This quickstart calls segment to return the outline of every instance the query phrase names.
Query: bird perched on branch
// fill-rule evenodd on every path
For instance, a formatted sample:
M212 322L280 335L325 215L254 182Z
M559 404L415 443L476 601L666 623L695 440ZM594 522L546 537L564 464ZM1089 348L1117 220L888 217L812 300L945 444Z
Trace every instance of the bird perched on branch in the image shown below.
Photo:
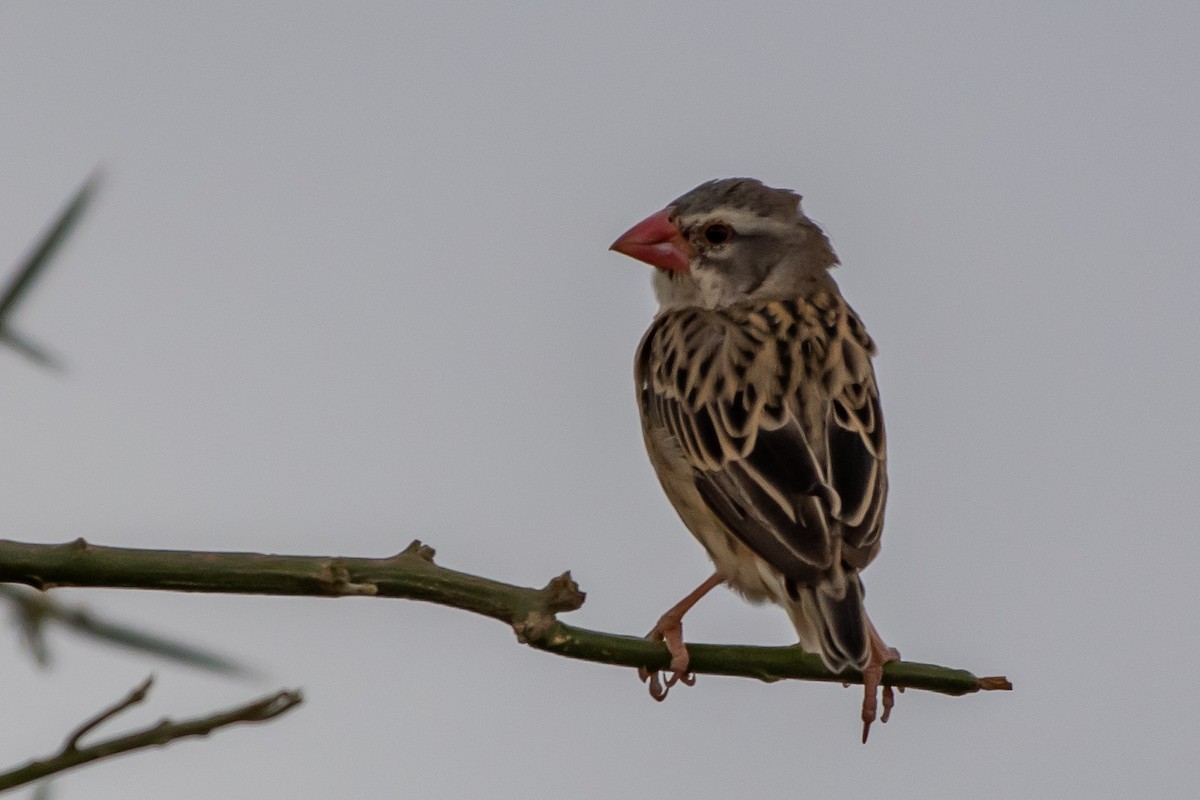
M691 683L681 617L712 588L725 583L752 601L770 600L788 610L804 650L819 655L831 671L859 670L864 676L863 742L875 717L883 664L900 656L884 644L865 612L859 572L878 555L887 490L885 434L871 358L876 349L856 314L844 301L829 271L838 261L827 237L801 210L799 195L749 179L722 179L702 184L627 231L610 248L656 267L653 282L660 309L636 352L635 379L646 447L662 487L685 524L713 558L715 573L662 617L648 636L665 641L672 656L670 677L642 673L657 700L676 682ZM892 687L883 687L884 722L893 704Z

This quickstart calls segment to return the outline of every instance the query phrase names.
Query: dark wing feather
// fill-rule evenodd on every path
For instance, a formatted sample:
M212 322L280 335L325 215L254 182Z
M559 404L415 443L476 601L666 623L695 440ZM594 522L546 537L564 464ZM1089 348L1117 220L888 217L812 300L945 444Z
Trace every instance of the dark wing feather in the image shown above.
M788 578L790 586L809 584L840 570L839 557L852 567L865 566L877 549L886 486L884 437L876 386L870 363L871 344L854 314L837 300L822 294L820 302L773 302L756 308L719 311L688 309L663 314L647 334L639 358L644 413L651 424L668 430L693 469L695 488L715 515L739 539Z
M828 444L829 474L841 500L841 508L838 515L843 543L843 559L852 567L863 568L878 552L887 492L886 457L886 439L878 389L870 358L874 351L873 344L854 312L844 306L839 326L844 373L841 381L836 382L826 427Z

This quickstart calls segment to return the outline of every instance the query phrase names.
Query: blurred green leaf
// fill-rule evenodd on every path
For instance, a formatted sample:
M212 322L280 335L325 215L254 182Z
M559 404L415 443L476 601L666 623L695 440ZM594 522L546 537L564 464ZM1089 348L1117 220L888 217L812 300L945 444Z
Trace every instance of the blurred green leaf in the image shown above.
M252 670L224 656L161 636L141 631L129 626L101 619L85 608L65 606L53 600L43 592L9 585L0 585L0 597L12 603L23 636L37 662L43 666L49 664L49 653L43 636L47 622L57 623L74 632L100 640L112 645L156 656L209 671L230 675L245 676L252 674Z
M48 351L19 335L9 327L9 319L19 302L42 272L83 214L101 183L101 173L97 172L88 178L24 261L18 267L16 273L0 296L0 342L22 353L37 363L53 368L61 368L61 364Z

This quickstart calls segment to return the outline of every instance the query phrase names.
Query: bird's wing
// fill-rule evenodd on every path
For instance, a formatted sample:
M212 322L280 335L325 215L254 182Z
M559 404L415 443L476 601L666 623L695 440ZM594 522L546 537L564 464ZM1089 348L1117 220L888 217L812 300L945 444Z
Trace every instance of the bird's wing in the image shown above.
M98 186L99 180L98 175L94 175L85 182L26 259L18 268L17 272L0 297L0 322L1 324L48 262L55 251L66 238L86 208Z
M870 357L873 348L859 321L840 299L823 292L808 300L776 301L751 308L716 311L690 309L662 314L648 332L639 351L638 374L643 414L649 424L668 431L691 466L696 489L714 514L732 533L794 583L807 583L837 567L838 558L853 567L865 566L877 549L886 484L884 430Z

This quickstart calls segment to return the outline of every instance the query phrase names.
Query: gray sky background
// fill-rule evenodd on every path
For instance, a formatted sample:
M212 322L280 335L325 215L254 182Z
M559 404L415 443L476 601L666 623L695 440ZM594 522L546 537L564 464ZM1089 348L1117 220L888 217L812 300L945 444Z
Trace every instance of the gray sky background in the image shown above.
M843 258L836 277L881 346L878 366L890 434L892 489L883 554L865 575L873 619L905 657L1011 677L1017 691L956 699L910 691L865 748L858 743L858 689L707 677L655 705L630 671L564 660L519 647L506 627L453 610L402 602L218 597L111 591L61 592L106 614L234 653L269 673L261 682L234 682L55 637L55 668L38 672L10 632L0 652L0 763L52 751L69 729L155 671L160 686L128 725L231 705L278 686L303 686L309 702L287 719L89 768L56 781L56 797L730 797L1191 797L1199 780L1196 618L1200 251L1200 6L1193 2L701 4L2 3L0 18L0 263L12 265L97 163L110 177L98 204L14 321L69 362L59 376L0 352L3 536L32 541L383 556L420 537L446 566L537 586L569 567L590 596L571 623L635 634L708 574L707 560L662 496L642 451L631 382L632 352L653 311L648 268L605 250L625 228L706 178L745 174L799 190ZM688 616L688 639L769 644L793 641L785 614L719 592Z

